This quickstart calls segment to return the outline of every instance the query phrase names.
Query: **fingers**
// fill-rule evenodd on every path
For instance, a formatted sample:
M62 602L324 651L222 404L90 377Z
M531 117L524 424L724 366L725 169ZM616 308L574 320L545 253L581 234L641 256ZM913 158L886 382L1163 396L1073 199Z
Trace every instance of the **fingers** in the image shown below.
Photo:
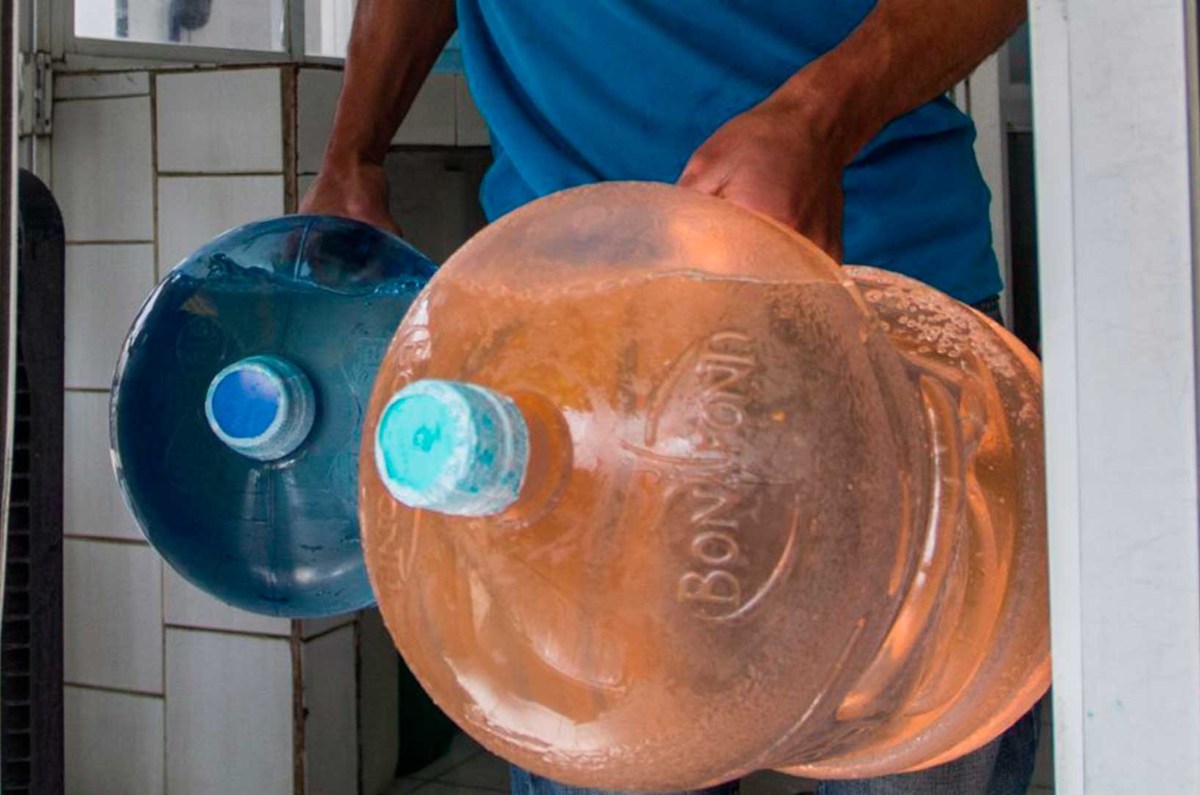
M778 185L766 178L749 180L733 180L720 191L718 195L744 208L769 218L800 233L838 262L842 262L842 200L840 189L836 185L822 190L810 185L799 191L795 185Z
M386 179L380 169L378 173L322 174L314 182L300 202L298 211L302 214L326 215L347 218L371 225L397 236L403 236L402 230L390 214Z
M404 236L403 230L390 215L383 215L370 218L365 218L359 219L393 235L400 237Z

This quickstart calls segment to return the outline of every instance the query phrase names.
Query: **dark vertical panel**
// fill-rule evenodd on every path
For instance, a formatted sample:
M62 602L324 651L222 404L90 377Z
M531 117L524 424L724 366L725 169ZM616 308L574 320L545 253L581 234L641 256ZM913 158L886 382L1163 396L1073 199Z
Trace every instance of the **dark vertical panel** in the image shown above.
M1034 174L1033 137L1031 133L1013 132L1008 134L1008 155L1009 181L1011 281L1013 300L1013 316L1011 326L1016 336L1032 350L1040 354L1040 305L1038 283L1036 205Z
M4 610L3 702L5 714L0 722L4 745L4 791L55 795L64 791L63 742L62 512L63 498L64 233L60 211L46 186L28 172L19 173L19 233L16 386ZM27 775L24 788L17 786L23 772Z

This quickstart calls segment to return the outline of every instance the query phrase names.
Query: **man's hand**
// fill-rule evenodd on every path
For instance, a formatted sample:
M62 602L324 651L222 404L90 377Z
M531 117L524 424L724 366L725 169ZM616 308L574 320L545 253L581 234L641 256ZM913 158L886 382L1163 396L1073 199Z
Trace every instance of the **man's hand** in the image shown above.
M337 163L327 161L300 203L299 212L303 214L315 214L341 216L364 222L398 235L402 235L402 230L392 217L389 210L388 185L385 172L380 164L359 162Z
M679 185L724 198L776 220L808 237L840 263L842 255L842 154L806 118L805 107L794 102L787 95L777 94L727 122L693 153L679 180Z
M798 71L766 100L723 125L693 154L679 181L681 185L726 198L771 217L805 234L840 262L841 256L842 170L888 122L947 91L1004 42L1025 17L1027 0L879 0L863 22L837 47Z
M388 187L383 164L390 142L437 58L456 27L455 0L358 0L344 70L344 80L320 173L301 202L299 211L353 218L397 234L401 231L389 212Z

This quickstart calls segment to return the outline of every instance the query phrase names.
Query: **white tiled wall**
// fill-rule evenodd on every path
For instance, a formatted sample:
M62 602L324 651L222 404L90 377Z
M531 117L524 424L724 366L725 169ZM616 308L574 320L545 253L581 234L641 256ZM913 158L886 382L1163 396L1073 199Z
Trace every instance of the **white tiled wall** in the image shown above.
M164 702L161 698L67 686L64 691L65 761L66 795L161 795L164 791Z
M76 244L67 246L65 266L65 382L68 388L109 389L121 347L135 314L155 284L154 247L149 243L131 244Z
M455 88L456 76L451 74L432 74L422 87L402 125L393 139L394 144L427 144L451 146L455 144L456 92Z
M146 544L67 538L64 544L64 677L70 683L157 694L163 693L162 614L161 604L162 566L160 557Z
M109 440L109 396L107 392L86 392L70 391L65 395L64 470L64 531L69 536L99 537L137 541L143 540L142 532L125 505L111 468Z
M171 628L166 630L166 766L167 790L170 795L203 795L236 791L261 795L293 795L293 699L292 656L289 640Z
M488 146L490 139L486 121L476 106L468 88L466 78L461 75L455 75L456 105L456 145L461 146Z
M279 68L161 74L156 77L157 167L160 173L283 172L282 98L282 76Z
M158 259L160 276L165 276L168 271L198 247L222 232L252 221L284 214L284 187L283 176L274 176L216 176L160 177L158 181Z
M299 73L297 87L297 140L298 172L302 174L318 172L325 146L332 128L334 111L342 83L342 74L340 70L315 69L303 69Z
M363 611L359 624L360 664L360 686L358 704L362 753L362 769L360 774L363 795L373 795L384 791L395 774L401 740L399 730L399 700L400 662L378 609Z
M402 145L465 146L486 146L490 142L487 126L475 105L463 77L455 74L433 74L422 88L404 122L393 138L393 143ZM325 144L332 127L333 113L341 86L342 76L340 70L316 69L300 69L298 80L297 108L298 174L314 174L319 171Z
M243 791L294 795L293 622L239 612L198 591L162 563L127 511L113 477L108 448L108 392L119 351L133 318L160 275L199 244L230 227L283 212L283 110L280 68L214 73L60 75L54 147L55 190L63 206L69 242L66 267L65 526L65 617L69 791L73 793L202 793ZM157 114L151 123L152 89Z
M334 629L354 622L357 618L357 614L351 613L312 619L304 619L298 622L300 626L301 637L306 640L322 635Z
M304 717L304 772L306 783L305 795L339 795L355 792L358 787L358 716L355 707L357 691L355 664L355 631L353 626L345 626L304 643L302 655L302 670Z
M54 89L54 96L57 101L76 99L148 95L150 92L148 72L117 72L105 73L98 73L71 75L63 75L57 78Z
M57 102L54 109L53 162L52 187L61 206L68 241L144 241L153 239L153 213L151 187L151 145L150 100L148 96L102 99L85 99Z
M220 630L290 637L293 622L285 618L260 615L230 606L192 585L167 565L164 569L164 618L167 625L182 627Z
M296 622L244 613L205 595L163 564L128 513L113 478L108 451L108 390L120 346L135 314L157 279L198 246L229 228L285 212L285 186L293 168L302 195L320 164L342 76L332 69L304 68L285 80L283 66L245 69L58 75L53 152L53 186L64 210L68 238L66 348L65 613L69 792L85 795L113 793L342 793L382 791L394 771L398 740L398 657L376 614L367 612L362 632L354 615ZM488 135L457 75L434 75L395 141L408 145L481 145ZM296 87L295 129L288 129L285 91ZM296 724L297 698L308 716Z

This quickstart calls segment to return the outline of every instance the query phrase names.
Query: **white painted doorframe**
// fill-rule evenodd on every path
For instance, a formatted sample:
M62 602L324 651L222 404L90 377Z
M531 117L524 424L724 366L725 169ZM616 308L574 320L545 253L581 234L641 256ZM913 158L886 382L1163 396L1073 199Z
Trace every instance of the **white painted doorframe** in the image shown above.
M1196 793L1200 788L1200 562L1197 503L1196 291L1189 107L1195 108L1188 66L1192 0L1032 0L1033 75L1047 435L1055 710L1056 787L1059 793Z

